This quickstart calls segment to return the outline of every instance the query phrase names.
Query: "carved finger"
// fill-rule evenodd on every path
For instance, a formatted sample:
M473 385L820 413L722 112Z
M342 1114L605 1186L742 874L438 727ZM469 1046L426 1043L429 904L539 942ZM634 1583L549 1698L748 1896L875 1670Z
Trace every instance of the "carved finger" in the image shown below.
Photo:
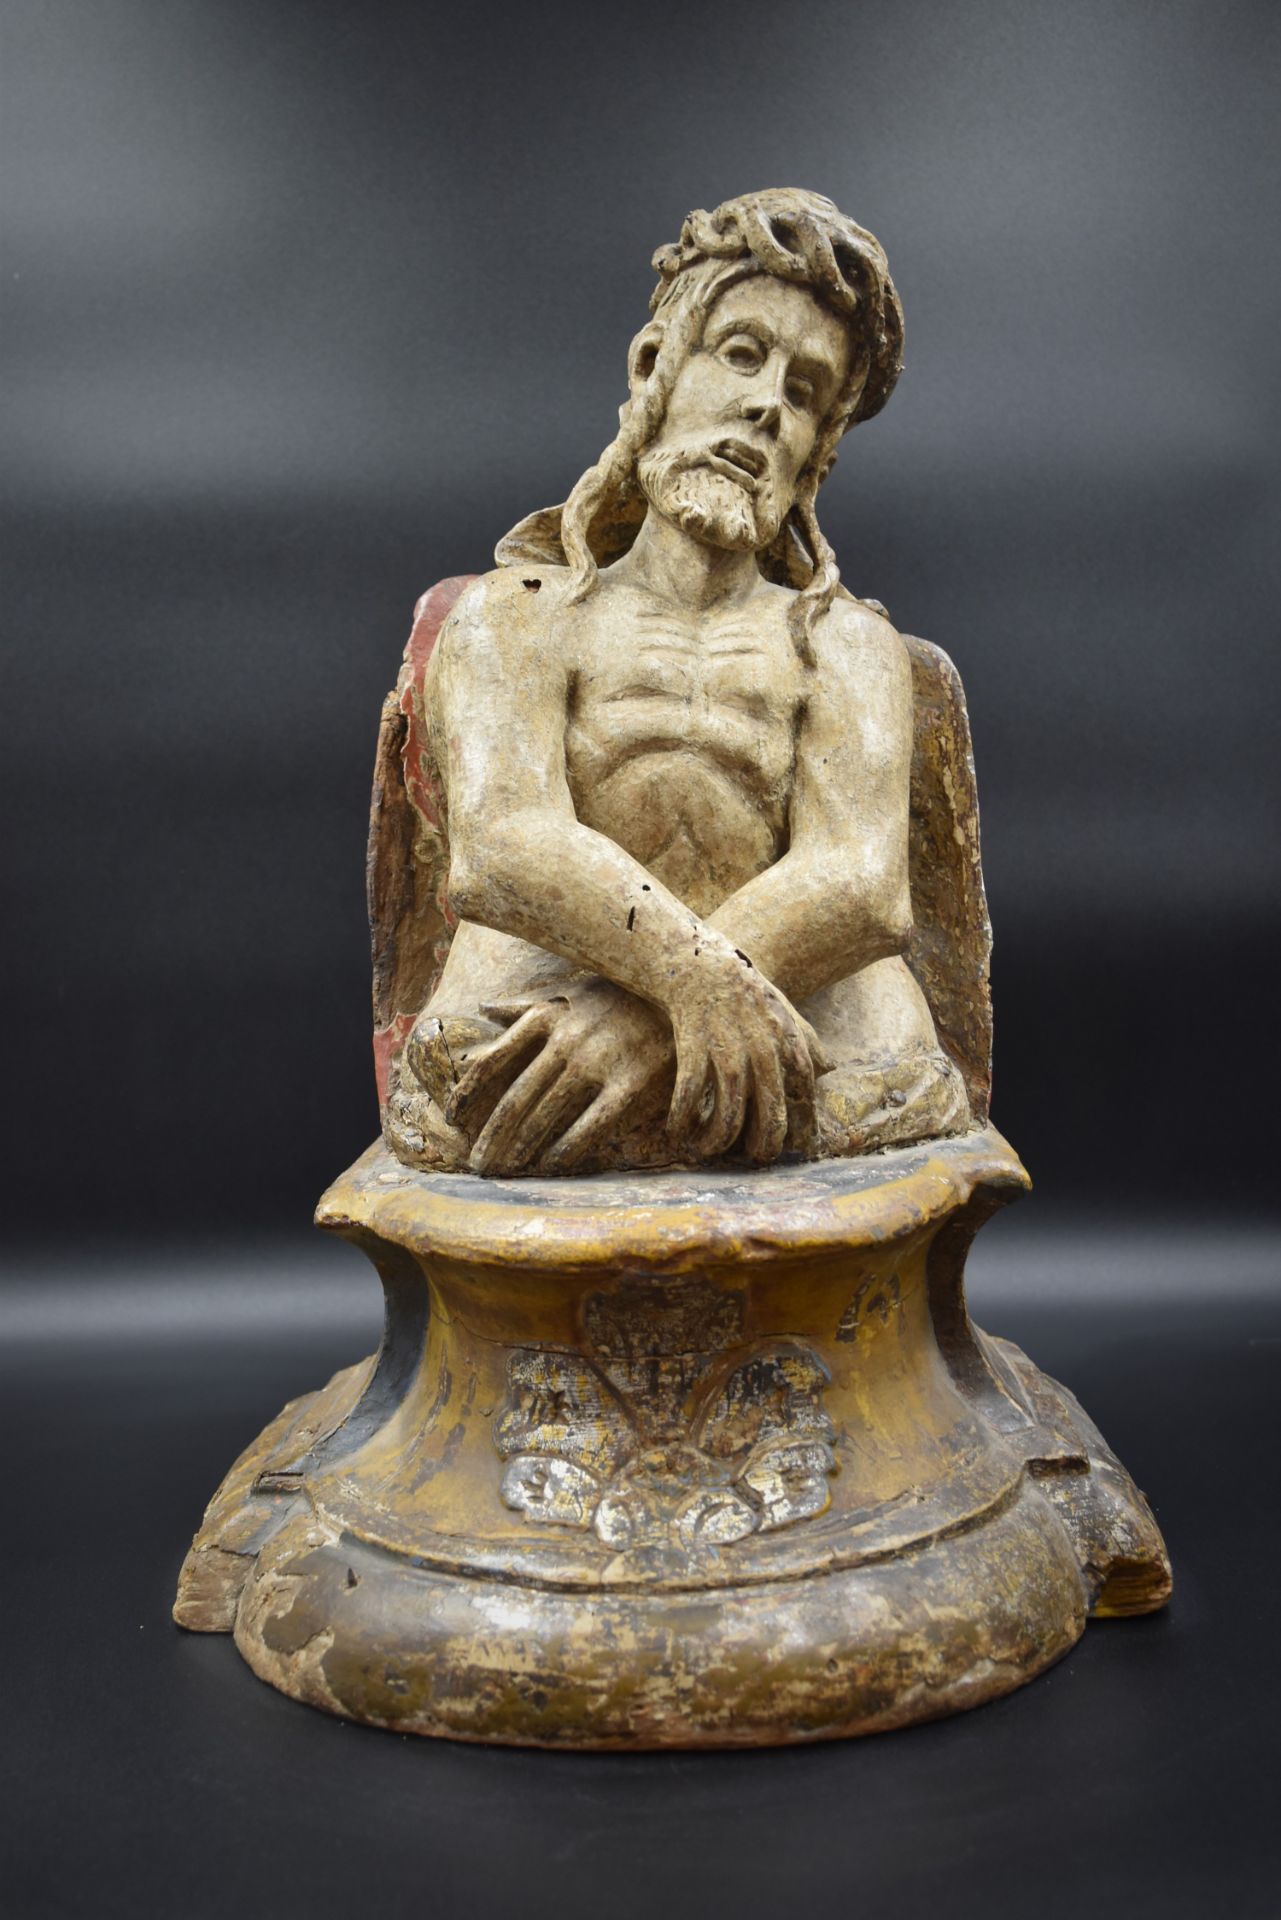
M542 1098L527 1114L520 1128L519 1136L506 1158L506 1171L524 1172L532 1169L550 1141L553 1145L592 1103L600 1092L599 1082L585 1082L571 1066L565 1069Z
M808 1091L797 1094L789 1094L785 1145L807 1157L813 1157L817 1150L818 1132L818 1119L816 1090L811 1079Z
M533 1007L504 1033L472 1056L446 1103L445 1116L448 1122L471 1132L480 1116L514 1078L528 1059L545 1041L552 1025L552 1013L548 1007Z
M519 1171L528 1157L525 1128L531 1116L565 1070L563 1060L556 1055L545 1051L537 1056L504 1093L475 1141L469 1160L472 1170L481 1174L495 1174Z
M696 1145L701 1158L713 1159L728 1153L738 1139L743 1127L746 1112L748 1088L744 1063L740 1060L730 1064L713 1058L712 1067L716 1089L716 1096L711 1115L697 1135Z
M788 1109L782 1065L773 1049L763 1048L752 1054L753 1095L746 1147L749 1157L759 1162L774 1161L782 1151L787 1136Z
M693 1063L678 1057L676 1080L668 1115L668 1129L677 1145L683 1144L694 1129L702 1102L710 1065L706 1053L700 1049Z
M789 1086L794 1083L800 1085L813 1080L814 1070L808 1040L798 1015L788 1014L779 1019L774 1026L775 1052L783 1079Z
M526 1013L547 1003L535 997L521 995L483 1004L480 1009L483 1015L504 1027L510 1027Z
M794 1013L794 1017L803 1037L814 1075L821 1076L833 1070L836 1063L832 1055L826 1047L811 1023L798 1013Z
M540 1170L555 1175L569 1173L585 1159L617 1141L624 1131L631 1131L629 1109L632 1104L631 1090L624 1088L607 1090L596 1098L542 1158Z

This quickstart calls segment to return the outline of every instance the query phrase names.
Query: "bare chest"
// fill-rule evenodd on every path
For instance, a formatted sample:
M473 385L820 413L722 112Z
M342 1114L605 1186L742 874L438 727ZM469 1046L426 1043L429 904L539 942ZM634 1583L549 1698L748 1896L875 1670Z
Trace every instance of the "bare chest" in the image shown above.
M798 728L805 688L804 674L783 621L743 618L694 623L658 614L604 624L579 651L565 744L569 783L579 817L628 848L700 911L776 860L785 844Z
M789 760L803 685L800 666L783 624L758 617L687 623L665 614L640 614L621 626L614 622L588 637L574 681L572 723L596 756L678 745L689 753L739 763L746 774L755 766L768 783L777 777L779 757Z

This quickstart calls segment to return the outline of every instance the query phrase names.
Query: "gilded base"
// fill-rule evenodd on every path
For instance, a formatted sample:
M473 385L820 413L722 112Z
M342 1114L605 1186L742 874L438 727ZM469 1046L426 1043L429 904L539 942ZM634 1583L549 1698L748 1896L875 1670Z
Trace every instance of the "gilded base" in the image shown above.
M877 1731L973 1706L1019 1686L1071 1648L1091 1614L1151 1611L1169 1597L1169 1564L1149 1508L1074 1400L1012 1347L976 1332L965 1310L962 1268L974 1232L1027 1178L1005 1141L990 1130L853 1161L766 1170L508 1181L413 1173L376 1146L324 1196L317 1219L365 1247L385 1282L388 1320L381 1353L286 1409L227 1475L185 1562L174 1617L190 1629L228 1631L258 1675L310 1705L401 1732L568 1748L764 1745Z

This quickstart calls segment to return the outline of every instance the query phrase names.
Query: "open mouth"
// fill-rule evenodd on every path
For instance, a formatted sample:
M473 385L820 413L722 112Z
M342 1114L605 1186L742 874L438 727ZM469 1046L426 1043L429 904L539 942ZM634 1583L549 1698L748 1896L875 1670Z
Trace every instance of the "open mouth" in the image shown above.
M744 481L754 486L763 476L767 463L764 455L742 442L735 440L722 440L711 449L709 463L717 470L736 480Z

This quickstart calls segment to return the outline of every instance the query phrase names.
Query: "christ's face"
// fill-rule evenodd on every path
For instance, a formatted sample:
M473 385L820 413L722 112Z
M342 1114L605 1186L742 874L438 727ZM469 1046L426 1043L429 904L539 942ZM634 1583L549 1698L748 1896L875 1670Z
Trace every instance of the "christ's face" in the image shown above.
M761 273L735 284L712 306L700 346L687 357L674 382L660 430L639 459L637 476L652 507L710 545L757 552L772 542L794 500L797 485L825 419L850 374L850 344L846 326L807 289Z

